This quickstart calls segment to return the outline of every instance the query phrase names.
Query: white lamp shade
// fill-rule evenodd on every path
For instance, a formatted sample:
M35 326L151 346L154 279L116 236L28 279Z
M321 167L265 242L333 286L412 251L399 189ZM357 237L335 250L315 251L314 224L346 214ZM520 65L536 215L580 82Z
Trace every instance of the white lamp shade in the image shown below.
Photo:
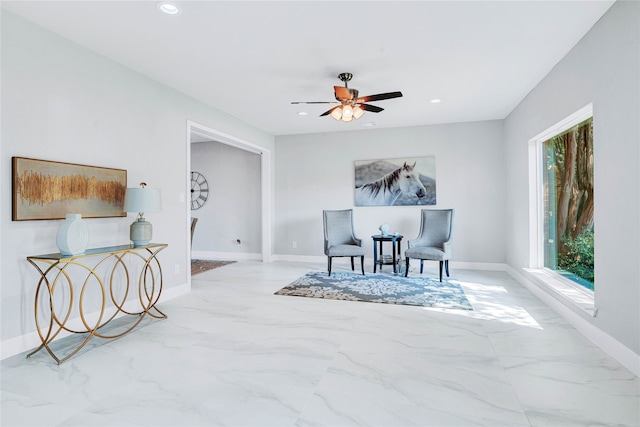
M343 108L342 121L348 122L352 120L353 116L353 109L351 105L344 105Z
M357 120L358 119L364 114L364 110L358 105L356 105L353 110L353 118Z
M330 114L334 119L339 120L341 119L342 115L342 107L338 107L334 109L333 109L331 113Z
M162 210L161 196L160 189L154 188L127 188L125 194L124 211L129 212L143 213L154 212L161 212Z

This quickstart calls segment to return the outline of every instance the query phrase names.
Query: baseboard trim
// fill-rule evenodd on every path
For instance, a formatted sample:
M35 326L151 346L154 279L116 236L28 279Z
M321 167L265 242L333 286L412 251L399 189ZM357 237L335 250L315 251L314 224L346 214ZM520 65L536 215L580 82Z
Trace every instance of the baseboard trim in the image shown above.
M7 340L2 341L1 346L0 359L5 359L36 348L41 345L41 341L37 331L33 331ZM164 289L159 300L159 304L180 296L189 293L191 288L189 283L185 283L170 288ZM126 303L124 308L134 310L138 303L137 301L131 301L132 305L128 308ZM56 340L61 339L71 334L69 333L60 333ZM87 314L87 318L91 319L98 316L98 313ZM70 319L70 322L78 322L81 320L79 319Z
M506 272L523 286L555 311L586 337L628 369L636 376L640 378L640 356L611 336L593 324L588 319L594 318L586 313L582 316L567 305L560 295L554 295L537 284L512 267L507 266Z
M482 263L458 261L450 261L450 269L457 269L479 270L490 271L506 271L506 264L500 263ZM327 256L309 256L282 254L275 254L271 257L273 261L299 262L316 263L320 263L327 264ZM346 257L338 257L333 260L333 264L342 263L346 264L350 263L350 258ZM365 257L365 266L372 265L373 261L371 258ZM409 264L412 266L419 266L419 260L412 259ZM438 265L433 260L432 262L436 266Z

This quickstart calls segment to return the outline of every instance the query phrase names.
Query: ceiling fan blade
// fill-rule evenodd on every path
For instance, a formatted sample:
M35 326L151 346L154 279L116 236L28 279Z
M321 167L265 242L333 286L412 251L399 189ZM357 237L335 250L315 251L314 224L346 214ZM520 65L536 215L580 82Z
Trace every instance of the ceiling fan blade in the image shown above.
M334 86L335 95L336 99L341 101L344 100L351 100L353 97L352 93L350 92L348 88L340 86Z
M367 104L360 104L360 106L363 110L376 113L383 111L384 109L373 105Z
M334 104L337 102L333 101L316 101L306 102L300 101L302 102L291 102L291 104Z
M401 92L399 91L395 91L397 92L393 92L371 95L362 97L357 99L356 102L360 103L361 102L377 101L395 98L401 97L403 96Z
M329 115L336 109L340 107L340 105L334 107L327 111L321 114L319 117L321 117Z

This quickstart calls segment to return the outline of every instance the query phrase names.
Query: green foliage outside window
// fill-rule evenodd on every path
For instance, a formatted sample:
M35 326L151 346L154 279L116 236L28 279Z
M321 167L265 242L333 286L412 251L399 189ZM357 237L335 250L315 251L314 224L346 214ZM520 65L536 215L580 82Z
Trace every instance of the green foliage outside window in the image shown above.
M558 256L558 267L563 270L570 272L594 284L594 232L593 228L585 228L574 240L570 237L565 238L563 242L566 248L566 252Z

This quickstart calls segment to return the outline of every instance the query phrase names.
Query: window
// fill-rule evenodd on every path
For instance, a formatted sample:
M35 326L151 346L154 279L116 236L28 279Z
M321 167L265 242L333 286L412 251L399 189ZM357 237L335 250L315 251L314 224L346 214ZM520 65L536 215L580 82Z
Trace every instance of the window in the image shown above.
M531 243L531 266L537 274L543 274L551 282L590 293L594 290L594 228L593 119L592 106L589 105L531 140L530 149Z
M542 178L544 221L543 232L544 266L591 290L594 288L594 235L593 230L594 214L593 169L593 119L592 117L547 140L542 143Z

